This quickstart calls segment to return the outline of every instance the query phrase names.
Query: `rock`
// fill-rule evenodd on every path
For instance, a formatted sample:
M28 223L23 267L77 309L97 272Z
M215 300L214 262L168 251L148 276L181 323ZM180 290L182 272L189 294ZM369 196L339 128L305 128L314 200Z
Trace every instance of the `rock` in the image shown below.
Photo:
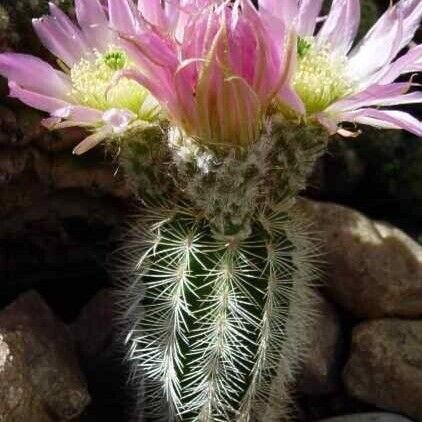
M318 421L322 419L329 418L340 415L349 415L357 413L363 414L366 413L380 411L376 407L350 396L342 387L339 391L333 394L316 396L314 395L304 395L299 398L298 402L300 407L301 415L298 422L311 422Z
M66 326L56 319L40 296L34 292L29 292L21 296L12 304L0 313L0 421L11 422L42 422L65 421L71 420L80 415L90 400L83 378L74 355L71 341Z
M348 391L352 396L373 404L380 408L401 413L422 422L422 321L411 321L396 319L386 319L366 322L357 326L353 331L351 354L343 373L343 380Z
M108 289L103 289L89 302L81 312L77 319L71 326L72 333L79 352L84 359L93 359L105 350L112 340L112 324L113 302L111 293Z
M413 317L422 315L422 247L398 229L386 224L374 221L351 209L333 204L304 201L300 205L308 212L315 223L315 229L320 233L324 243L327 266L326 288L329 295L345 309L360 318L376 318L386 316L394 316Z
M106 160L91 160L91 156L79 157L73 156L68 152L51 156L34 151L34 170L39 179L42 183L54 190L75 189L80 189L95 196L107 194L117 198L129 198L130 192L120 174L116 175L114 165Z
M392 414L388 413L366 413L364 414L358 414L348 415L331 418L321 420L318 422L411 422L410 420L399 415Z
M90 393L92 398L92 404L86 409L79 422L106 421L120 422L131 420L128 416L133 413L134 399L134 395L138 388L128 387L129 373L124 348L109 344L104 350L93 359L87 359L83 360L84 368L84 372L88 380Z
M321 297L318 307L316 311L318 315L317 320L311 332L310 351L309 355L302 364L303 369L301 374L298 379L299 383L298 388L300 392L310 395L315 395L330 394L336 392L339 387L341 375L341 364L339 360L341 354L342 344L342 336L339 318L335 309L327 300Z

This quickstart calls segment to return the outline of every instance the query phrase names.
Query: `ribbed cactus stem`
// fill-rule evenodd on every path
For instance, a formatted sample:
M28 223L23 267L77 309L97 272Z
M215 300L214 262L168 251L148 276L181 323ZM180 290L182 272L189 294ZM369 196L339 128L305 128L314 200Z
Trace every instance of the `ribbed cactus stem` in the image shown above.
M191 400L188 405L194 415L192 421L231 420L235 414L236 405L244 391L254 356L256 329L259 323L259 317L255 314L258 307L258 300L253 296L260 297L259 280L256 286L251 285L249 278L259 275L256 269L248 265L248 259L241 250L231 245L221 245L217 244L221 252L211 253L217 255L215 260L204 279L206 283L200 290L203 304L198 311L200 315L194 326L194 334L191 354L193 359L189 366L190 371L188 393ZM259 248L261 244L253 246Z
M133 315L135 325L131 331L133 341L130 353L132 359L142 359L142 369L151 380L160 380L156 386L153 381L147 386L159 389L153 392L150 387L148 393L152 397L157 396L161 399L161 389L170 406L169 411L171 419L174 412L181 407L181 376L184 364L183 349L187 346L188 320L191 316L190 297L195 288L192 279L192 266L198 265L196 257L199 251L200 232L194 221L184 219L182 214L178 215L179 219L173 222L173 218L167 215L165 209L149 215L152 219L159 218L155 223L151 222L149 226L139 225L133 239L133 245L140 254L133 265L137 280L130 290L135 289L135 306ZM161 406L158 402L151 407L154 411ZM165 223L170 220L173 224Z
M300 300L302 312L306 310L312 296L310 282L316 274L311 263L315 260L315 250L306 237L296 214L275 205L261 211L254 220L252 234L245 239L235 237L216 236L209 224L194 208L152 209L146 210L132 235L127 253L132 259L131 269L133 277L126 291L133 302L126 316L130 324L130 358L145 375L147 404L154 413L162 406L160 389L169 405L167 420L200 422L223 421L271 421L282 412L276 405L281 393L286 394L297 361L305 349L305 341L296 335L288 339L292 307ZM308 262L308 270L304 271L298 268L304 261Z

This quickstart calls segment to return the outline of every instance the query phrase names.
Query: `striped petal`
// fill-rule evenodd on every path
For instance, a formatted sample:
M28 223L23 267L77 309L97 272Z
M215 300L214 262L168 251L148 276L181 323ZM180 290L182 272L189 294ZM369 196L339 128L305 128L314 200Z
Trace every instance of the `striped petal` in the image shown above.
M317 19L320 13L322 6L323 0L301 0L297 20L297 31L300 36L311 36L314 34L317 22Z
M351 78L356 81L363 80L391 62L395 56L402 40L403 28L403 18L398 8L390 8L373 27L357 47L356 46L349 57L348 66L348 72Z
M27 90L37 92L40 94L64 100L67 100L68 94L71 90L71 83L69 77L62 72L55 70L51 65L36 57L24 54L10 53L0 54L0 74L10 80Z
M348 53L353 43L359 27L360 19L360 0L334 0L328 17L317 36L317 43L322 46L328 44L334 53L344 55Z
M379 72L376 76L376 82L382 84L386 84L391 82L397 79L400 75L413 72L422 72L422 45L420 45L410 50L404 55L398 59L389 66Z
M51 113L53 117L57 117L61 119L67 119L65 120L75 121L88 124L92 124L100 122L102 118L102 112L98 110L89 107L74 105L68 105L66 107L54 110L55 111Z
M393 83L395 84L383 85L378 85L372 86L365 90L357 94L348 97L335 103L326 110L329 113L335 113L349 110L353 110L364 107L376 105L391 105L391 99L403 97L403 95L408 91L411 86L409 83Z
M64 108L70 104L57 98L41 94L37 92L31 91L23 88L14 82L9 82L10 96L18 99L25 104L36 109L47 112L53 114L56 110Z
M136 34L138 27L137 12L136 8L131 0L108 0L108 8L110 24L113 29L119 32L127 34Z
M279 0L259 0L259 9L265 11L269 14L283 21L288 26L292 25L298 14L298 0L285 0L280 2Z
M45 47L70 67L71 67L81 59L89 49L80 30L66 17L66 20L63 16L64 14L57 7L51 7L54 15L50 16L46 16L33 20L33 26L38 36Z
M145 20L151 24L160 28L165 28L167 21L166 16L163 9L161 0L138 0L138 8Z
M416 32L419 28L421 23L422 17L422 2L419 0L402 0L395 6L400 9L400 11L403 17L403 33L401 42L398 48L400 50L408 45L412 40Z
M422 137L422 123L409 114L401 111L391 110L379 110L371 108L364 108L366 109L357 110L352 112L344 113L341 117L342 121L346 121L368 125L380 128L393 129L403 129L420 137Z
M91 48L95 48L100 51L105 51L113 38L112 33L108 27L108 20L104 8L99 0L75 0L75 6L77 19L82 30Z

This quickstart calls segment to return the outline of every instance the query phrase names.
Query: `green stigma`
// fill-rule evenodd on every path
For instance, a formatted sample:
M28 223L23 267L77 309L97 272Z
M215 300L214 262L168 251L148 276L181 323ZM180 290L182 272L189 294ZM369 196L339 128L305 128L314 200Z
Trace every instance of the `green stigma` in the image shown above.
M141 120L150 121L156 120L159 113L159 105L146 89L136 82L126 78L122 78L115 82L115 77L118 71L126 69L130 69L132 65L124 52L116 49L110 49L107 53L103 54L96 52L94 58L90 57L84 58L70 69L70 75L73 87L71 94L73 100L82 105L104 111L114 108L125 109L129 110L136 114Z
M305 56L312 47L312 44L308 39L304 38L298 37L297 44L297 49L299 57L302 58Z
M127 62L127 58L126 54L122 51L116 50L108 52L104 56L104 63L111 69L115 71L116 71L120 70L124 68Z
M304 103L308 114L321 112L337 100L344 97L352 92L353 84L346 75L346 58L337 56L332 53L328 47L316 47L312 39L307 39L299 38L298 43L298 54L299 56L297 68L293 83L295 90Z

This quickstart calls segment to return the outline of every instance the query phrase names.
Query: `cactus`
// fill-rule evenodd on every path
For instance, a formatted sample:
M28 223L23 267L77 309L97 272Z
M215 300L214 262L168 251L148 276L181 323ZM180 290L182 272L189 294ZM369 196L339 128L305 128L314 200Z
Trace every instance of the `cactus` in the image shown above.
M123 248L121 319L128 331L129 358L133 363L133 376L146 391L137 404L155 420L198 422L267 422L288 416L289 392L300 358L306 350L306 333L311 316L318 247L305 219L296 211L295 200L319 156L325 151L330 135L357 136L354 124L400 129L422 136L422 123L407 113L383 107L421 102L419 93L406 94L413 84L392 83L402 74L420 70L421 51L418 45L393 62L399 51L409 44L422 14L417 2L399 0L382 18L361 44L351 51L358 24L358 1L333 1L327 19L320 25L319 8L309 2L256 1L186 0L181 8L179 2L140 0L137 9L131 0L77 0L76 26L52 2L49 6L50 16L34 21L34 28L48 49L59 59L60 72L42 60L20 54L0 54L0 74L8 78L12 96L51 115L42 122L51 129L81 126L91 133L73 150L78 156L103 142L114 150L142 209L140 219L134 223ZM30 11L37 14L45 11L45 0L19 0L16 4L16 27L19 32ZM394 40L391 53L369 60L383 41ZM12 18L9 0L4 11ZM56 0L69 7L69 0Z
M325 148L327 136L320 130L307 126L293 131L275 118L266 127L259 142L245 149L216 152L190 139L178 138L171 127L161 135L169 138L170 152L175 157L176 167L174 175L178 182L174 201L150 198L155 205L146 206L125 239L123 254L125 264L121 292L121 318L128 329L129 358L133 365L135 379L141 377L145 389L142 402L144 410L156 420L174 421L277 421L289 405L289 389L301 357L306 351L306 330L310 324L313 295L312 283L317 277L318 242L312 235L305 218L294 207L294 197L303 186L315 160ZM134 139L126 144L122 157L135 151L140 164L144 162L139 145L144 145L142 141ZM145 173L138 189L157 185L157 174ZM141 150L150 158L167 143L156 142ZM133 169L133 160L123 159L126 175Z

